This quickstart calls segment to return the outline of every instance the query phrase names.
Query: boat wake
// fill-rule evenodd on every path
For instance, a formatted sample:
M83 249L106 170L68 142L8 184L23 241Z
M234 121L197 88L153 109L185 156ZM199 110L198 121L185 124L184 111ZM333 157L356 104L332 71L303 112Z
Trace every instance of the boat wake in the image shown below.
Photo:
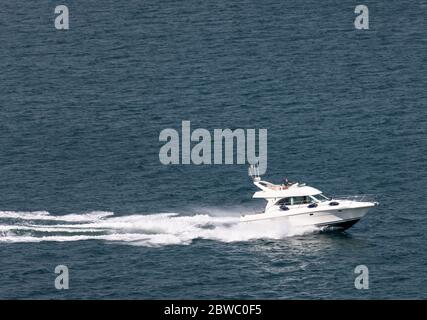
M92 212L83 214L53 215L46 211L28 212L0 211L0 243L14 243L52 241L59 242L89 240L97 240L143 246L187 245L196 239L203 239L227 242L249 241L259 239L278 239L319 231L314 227L298 227L280 224L273 221L240 222L238 216L213 216L209 214L181 215L174 213L143 214L122 216L116 216L111 212Z

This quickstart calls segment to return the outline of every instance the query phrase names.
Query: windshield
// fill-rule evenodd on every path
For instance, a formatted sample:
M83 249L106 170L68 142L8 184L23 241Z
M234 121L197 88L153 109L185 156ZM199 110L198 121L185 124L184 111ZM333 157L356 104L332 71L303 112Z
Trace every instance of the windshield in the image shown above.
M325 201L329 201L330 199L324 195L322 194L319 194L311 196L317 200L317 201L321 202Z

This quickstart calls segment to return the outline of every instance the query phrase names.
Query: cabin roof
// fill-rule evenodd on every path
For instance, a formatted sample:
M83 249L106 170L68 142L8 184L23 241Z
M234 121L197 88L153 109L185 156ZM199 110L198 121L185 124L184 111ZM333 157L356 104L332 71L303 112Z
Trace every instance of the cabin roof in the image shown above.
M314 195L322 193L321 191L315 188L308 186L300 186L296 185L290 187L286 189L280 189L276 190L268 188L263 188L262 187L263 191L259 191L254 194L252 198L281 198L301 196L307 196Z

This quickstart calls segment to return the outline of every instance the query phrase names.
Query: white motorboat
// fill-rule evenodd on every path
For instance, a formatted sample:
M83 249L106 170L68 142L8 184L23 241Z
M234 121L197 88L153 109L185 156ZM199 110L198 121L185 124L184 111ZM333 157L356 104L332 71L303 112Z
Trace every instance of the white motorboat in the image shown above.
M256 192L252 198L264 198L267 202L264 212L242 216L240 220L246 222L250 221L267 220L282 221L292 225L303 226L316 226L323 230L338 229L344 230L349 228L359 221L368 212L369 208L376 206L378 202L370 200L368 196L354 196L336 197L330 198L326 196L318 189L299 183L290 183L286 182L281 185L278 185L262 180L257 173L257 166L251 166L250 170L253 182L261 191Z

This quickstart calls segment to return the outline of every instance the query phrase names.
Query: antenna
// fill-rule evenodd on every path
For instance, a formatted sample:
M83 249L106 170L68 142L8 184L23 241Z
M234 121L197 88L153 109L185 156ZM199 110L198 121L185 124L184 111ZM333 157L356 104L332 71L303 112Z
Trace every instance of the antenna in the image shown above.
M249 176L251 176L254 181L258 181L260 180L259 171L259 165L258 163L256 164L250 164L248 171Z

